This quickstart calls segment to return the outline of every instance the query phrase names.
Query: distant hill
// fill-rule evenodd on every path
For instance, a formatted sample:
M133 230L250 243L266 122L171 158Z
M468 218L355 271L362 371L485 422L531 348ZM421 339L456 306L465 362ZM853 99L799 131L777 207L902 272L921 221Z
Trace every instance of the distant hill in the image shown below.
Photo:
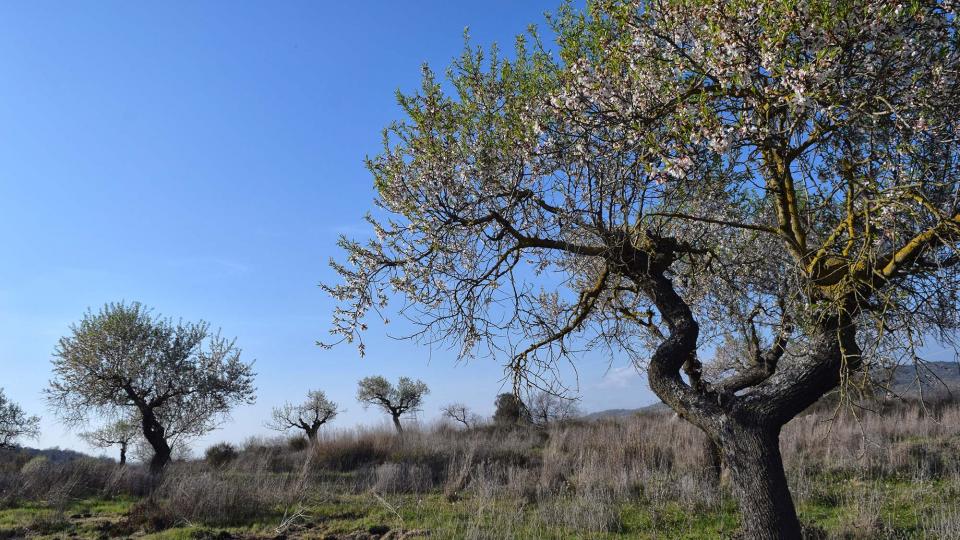
M885 372L878 373L875 377L879 384L885 387L889 384L889 389L896 395L909 398L919 398L921 394L925 397L941 396L950 392L956 398L960 398L960 364L953 362L926 362L919 366L911 365L899 366L892 374Z
M46 457L51 463L60 463L72 461L80 458L91 457L83 453L68 449L55 448L46 449L24 448L19 448L18 450L28 454L32 457L41 456Z
M581 419L588 420L613 419L630 417L636 414L644 414L666 412L670 411L668 406L660 402L636 409L611 409L599 411L584 415Z
M889 387L893 394L906 398L918 399L921 395L926 399L944 396L948 389L955 399L960 399L960 365L956 362L926 362L919 366L912 365L902 365L893 370L892 379L889 372L878 372L874 377L882 387ZM625 418L640 413L666 412L670 409L662 402L635 409L611 409L599 411L584 415L582 419L591 420Z
M52 463L65 463L81 458L90 457L85 454L71 450L57 448L39 449L24 447L17 447L13 448L4 448L0 449L0 472L9 472L18 470L26 463L40 455Z

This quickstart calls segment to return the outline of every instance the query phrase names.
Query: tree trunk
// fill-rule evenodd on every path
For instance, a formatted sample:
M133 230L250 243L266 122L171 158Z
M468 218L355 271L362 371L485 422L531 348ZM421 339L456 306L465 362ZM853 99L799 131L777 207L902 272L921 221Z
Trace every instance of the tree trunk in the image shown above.
M306 435L310 443L316 443L319 427L315 428L309 428L305 429Z
M152 409L145 407L141 409L143 433L146 440L152 447L154 454L150 462L149 469L152 475L159 474L171 459L171 449L166 439L164 428L159 424Z
M699 327L689 306L677 293L665 270L676 260L674 248L668 240L649 236L653 249L646 252L627 249L622 263L633 271L634 280L654 303L669 331L650 357L647 373L651 390L680 416L701 428L719 445L722 462L729 472L739 502L742 519L742 537L754 540L801 540L801 528L787 483L779 447L780 428L840 382L842 369L855 369L860 363L860 351L856 342L856 300L852 295L842 314L820 318L806 355L752 383L749 395L737 396L737 390L717 393L688 372L687 381L679 373L685 364L696 362Z
M403 431L400 421L400 416L395 414L392 417L393 423L397 432L397 433L402 435Z
M120 450L119 463L121 465L125 465L126 461L127 444L126 442L122 442L120 446Z
M171 459L171 449L165 439L160 439L159 443L155 444L151 442L154 452L154 454L150 462L150 470L151 474L159 474Z
M154 454L150 462L150 466L149 467L151 474L160 474L164 468L171 459L171 449L164 439L161 445L153 447Z
M787 483L779 447L779 428L735 427L721 437L720 446L723 462L730 473L734 490L739 502L744 537L753 540L801 540L801 528Z

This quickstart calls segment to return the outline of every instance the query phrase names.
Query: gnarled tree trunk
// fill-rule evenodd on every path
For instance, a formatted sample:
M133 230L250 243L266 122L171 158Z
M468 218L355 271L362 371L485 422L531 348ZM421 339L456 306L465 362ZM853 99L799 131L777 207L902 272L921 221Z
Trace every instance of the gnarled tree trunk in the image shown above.
M811 335L806 356L793 359L788 366L776 366L778 356L770 356L770 365L713 386L701 381L696 351L699 327L688 305L677 293L664 271L674 261L668 243L646 254L630 253L626 261L633 260L634 278L658 308L669 332L650 359L648 378L651 389L682 417L701 428L718 447L724 464L729 470L739 504L744 536L753 540L792 540L801 538L801 528L790 493L779 448L779 435L782 426L839 384L842 370L858 367L860 355L856 342L852 315L823 317L818 323L816 335ZM681 368L688 372L688 381L681 374Z
M158 421L152 409L146 407L141 408L143 433L145 438L152 448L154 453L149 465L150 474L159 474L171 459L172 451L166 439L165 431Z
M402 434L403 432L402 426L400 420L400 415L398 414L393 414L392 416L392 420L395 428L398 434Z

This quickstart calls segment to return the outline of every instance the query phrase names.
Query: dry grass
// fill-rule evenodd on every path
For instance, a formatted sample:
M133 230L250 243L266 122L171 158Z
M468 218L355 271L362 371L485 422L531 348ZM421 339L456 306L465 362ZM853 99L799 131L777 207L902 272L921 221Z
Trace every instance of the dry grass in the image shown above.
M401 438L386 430L362 429L327 432L313 446L279 440L250 440L235 456L173 463L160 480L152 480L139 465L120 467L106 460L84 459L61 464L34 460L0 474L0 498L8 508L22 501L44 501L61 506L82 497L127 495L143 499L131 513L127 529L158 529L193 524L222 527L261 524L293 530L313 512L342 513L361 524L364 512L376 511L395 528L430 527L441 537L487 538L520 537L553 538L576 536L587 538L650 531L663 537L691 535L721 536L736 529L728 485L715 486L707 469L702 434L690 425L667 414L650 414L619 421L571 422L544 429L484 427L463 431L440 425L419 431L411 430ZM798 418L784 429L782 447L795 497L805 518L836 538L960 538L960 407L953 405L930 413L913 406L877 413L831 415L821 412ZM904 488L909 490L915 500L904 500Z

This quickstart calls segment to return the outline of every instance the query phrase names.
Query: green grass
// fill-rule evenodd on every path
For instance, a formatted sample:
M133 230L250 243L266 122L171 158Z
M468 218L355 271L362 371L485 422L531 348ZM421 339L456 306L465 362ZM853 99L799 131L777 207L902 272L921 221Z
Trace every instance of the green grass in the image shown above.
M17 537L26 535L37 538L59 538L66 534L72 534L80 538L97 538L100 534L100 526L106 522L116 522L123 518L135 501L130 498L121 497L117 498L95 498L72 501L60 508L45 502L24 502L15 507L0 510L0 537Z
M738 518L734 501L725 497L720 507L688 508L674 501L656 505L641 501L619 504L611 511L614 518L607 530L575 530L544 518L544 506L519 500L504 499L486 500L469 496L451 503L439 493L383 496L365 494L318 495L303 507L303 515L286 531L292 539L300 536L319 537L329 534L347 534L384 526L395 529L432 531L431 538L459 538L476 531L499 532L514 538L607 540L633 538L656 539L668 538L685 539L729 538L738 528ZM960 486L954 481L912 481L897 477L872 480L832 472L820 474L810 480L812 488L799 505L801 519L834 535L855 538L921 538L920 520L946 506L960 504ZM105 522L120 522L137 501L130 498L93 498L74 501L59 510L44 502L27 502L0 511L0 538L27 535L39 538L100 538ZM273 537L284 516L284 509L273 509L254 522L233 527L215 528L192 523L153 533L138 533L138 537L157 540L193 540L213 537L220 530L244 536ZM556 505L561 516L566 510L565 504L576 505L576 498L543 502Z

